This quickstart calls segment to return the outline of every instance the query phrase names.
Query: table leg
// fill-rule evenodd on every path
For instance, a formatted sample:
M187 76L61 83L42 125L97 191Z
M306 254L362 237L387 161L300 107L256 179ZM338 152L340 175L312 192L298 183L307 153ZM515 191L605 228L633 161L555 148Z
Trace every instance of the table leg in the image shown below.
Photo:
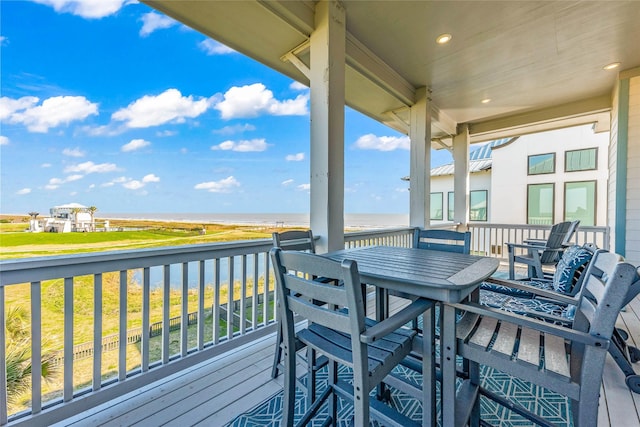
M455 426L456 400L456 323L455 308L446 304L442 304L441 308L442 316L440 325L441 363L442 380L441 389L442 426Z
M435 334L435 306L423 314L423 345L422 349L423 371L422 401L423 405L423 427L437 426L436 417L437 412L436 407L436 391Z

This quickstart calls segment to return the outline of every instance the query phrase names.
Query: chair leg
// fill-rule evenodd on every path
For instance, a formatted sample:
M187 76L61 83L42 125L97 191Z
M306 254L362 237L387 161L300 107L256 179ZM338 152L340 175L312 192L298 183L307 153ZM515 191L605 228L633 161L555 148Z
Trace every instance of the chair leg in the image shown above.
M509 270L509 278L510 280L514 280L515 276L515 267L514 269L515 259L514 249L512 246L508 246L508 250Z
M279 366L282 360L282 340L283 342L282 326L281 322L278 322L277 331L276 343L275 354L272 369L271 377L275 379L279 374Z
M296 361L295 348L291 349L285 348L284 355L284 371L285 375L284 384L284 391L282 411L282 425L288 427L292 427L294 424L295 400L296 394ZM281 348L280 344L277 348Z

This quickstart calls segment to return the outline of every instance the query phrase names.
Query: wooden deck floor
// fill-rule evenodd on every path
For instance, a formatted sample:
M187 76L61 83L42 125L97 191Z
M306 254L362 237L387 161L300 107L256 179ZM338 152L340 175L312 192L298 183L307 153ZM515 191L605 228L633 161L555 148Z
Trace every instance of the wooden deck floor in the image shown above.
M277 380L271 380L270 373L276 336L270 335L231 352L194 366L190 369L159 381L143 389L122 396L117 400L97 407L88 412L61 422L56 426L164 426L223 426L239 415L249 410L281 390L282 376ZM640 427L640 394L631 393L625 384L624 377L612 359L608 357L601 394L598 426L629 427ZM619 325L629 332L629 342L640 347L640 299L635 299L620 316ZM639 373L640 362L636 368Z

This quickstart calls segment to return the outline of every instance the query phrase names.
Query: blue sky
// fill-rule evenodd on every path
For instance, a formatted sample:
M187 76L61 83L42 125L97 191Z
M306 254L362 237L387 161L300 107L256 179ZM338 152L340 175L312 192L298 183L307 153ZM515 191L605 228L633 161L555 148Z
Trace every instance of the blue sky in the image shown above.
M309 209L309 90L305 87L133 0L69 0L5 1L0 2L1 79L0 84L0 213L48 212L49 207L72 202L96 206L99 213L193 212L197 213L270 212L308 213ZM399 179L409 173L409 138L348 108L345 112L345 211L349 213L408 213L409 196L406 183ZM432 166L451 161L447 152L433 153Z

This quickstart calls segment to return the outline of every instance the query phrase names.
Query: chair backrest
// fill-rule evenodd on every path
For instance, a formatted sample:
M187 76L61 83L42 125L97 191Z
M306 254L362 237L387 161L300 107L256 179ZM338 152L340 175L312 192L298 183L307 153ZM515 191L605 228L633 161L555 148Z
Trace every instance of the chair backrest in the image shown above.
M471 232L460 232L451 230L427 229L416 228L414 231L413 242L413 248L427 249L468 254L470 253Z
M279 232L281 233L275 232L272 234L274 247L279 247L285 250L306 251L304 252L315 253L315 243L313 234L311 230L289 230L291 231Z
M580 222L580 220L576 220L572 221L566 234L563 243L566 247L566 245L570 245L572 244L572 240L579 226Z
M633 265L626 263L620 255L610 252L602 251L596 253L591 264L580 293L580 298L573 324L573 328L601 337L611 337L617 318L626 300L632 284L639 280L638 271Z
M365 320L364 303L356 261L346 260L340 262L314 254L296 251L284 251L276 246L270 253L274 268L278 295L278 308L286 337L293 340L294 328L294 313L314 323L358 337L365 329ZM356 338L352 343L355 361L358 353L367 350L360 345L360 340ZM335 286L325 282L327 277L344 283L344 286ZM343 306L348 310L332 310L336 306ZM323 301L326 305L315 304Z
M560 253L559 249L563 248L568 235L572 228L572 222L566 221L559 223L553 225L550 232L545 245L546 248L543 252L540 257L541 264L549 264L557 262L560 258ZM574 233L575 231L575 227L573 227Z

